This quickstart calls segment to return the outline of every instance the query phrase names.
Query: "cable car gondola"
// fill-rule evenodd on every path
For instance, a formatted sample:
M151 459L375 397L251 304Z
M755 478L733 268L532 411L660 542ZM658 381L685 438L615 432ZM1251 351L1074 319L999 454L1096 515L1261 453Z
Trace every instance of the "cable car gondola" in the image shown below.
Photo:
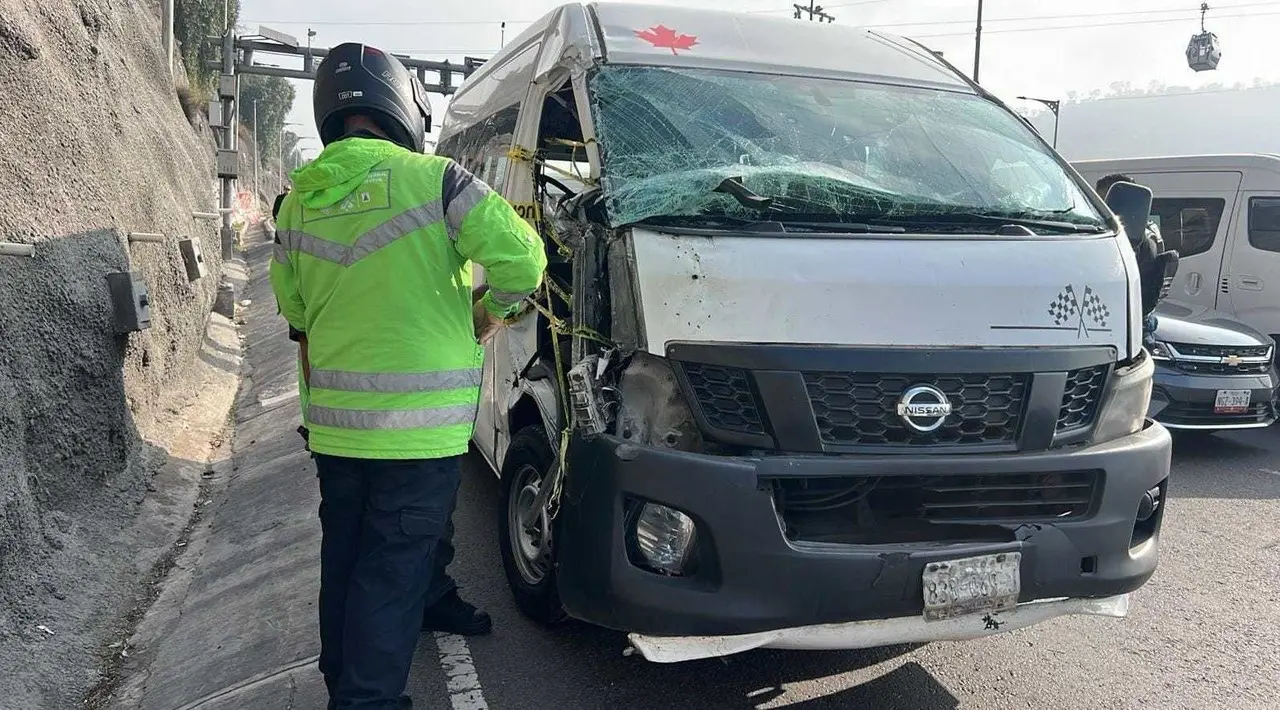
M1201 32L1192 36L1186 51L1186 55L1189 67L1197 72L1216 69L1221 59L1221 49L1219 40L1215 34L1206 30L1204 25L1205 15L1209 7L1207 3L1201 3Z

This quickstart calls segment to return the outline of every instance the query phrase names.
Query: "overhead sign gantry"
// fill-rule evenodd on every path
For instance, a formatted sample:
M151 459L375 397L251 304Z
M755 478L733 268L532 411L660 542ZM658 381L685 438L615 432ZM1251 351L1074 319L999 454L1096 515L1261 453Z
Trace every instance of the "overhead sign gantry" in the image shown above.
M254 74L304 80L314 80L317 61L328 55L329 49L310 46L310 33L305 47L294 36L260 25L256 34L236 35L230 31L222 37L222 59L213 65L221 70L219 85L219 102L210 105L210 126L219 132L219 148L217 152L217 173L222 182L221 204L223 217L222 238L222 252L225 259L231 257L234 246L234 230L230 224L235 180L239 177L237 141L237 105L239 94L239 75ZM409 70L415 73L427 92L450 96L457 90L456 75L464 79L484 63L484 59L467 57L459 64L446 61L424 60L393 53ZM302 58L302 68L289 68L259 62L261 55Z

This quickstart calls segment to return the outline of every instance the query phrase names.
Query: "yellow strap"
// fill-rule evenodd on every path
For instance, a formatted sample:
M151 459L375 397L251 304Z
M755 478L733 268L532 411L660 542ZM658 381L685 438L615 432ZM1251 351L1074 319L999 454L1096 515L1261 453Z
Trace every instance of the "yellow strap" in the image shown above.
M535 152L519 146L513 145L506 154L509 159L515 162L526 162L539 164L544 169L587 184L596 184L597 180L548 164L545 159L540 156ZM555 142L565 145L585 148L586 144L572 141L565 141L561 139L551 139L550 143Z

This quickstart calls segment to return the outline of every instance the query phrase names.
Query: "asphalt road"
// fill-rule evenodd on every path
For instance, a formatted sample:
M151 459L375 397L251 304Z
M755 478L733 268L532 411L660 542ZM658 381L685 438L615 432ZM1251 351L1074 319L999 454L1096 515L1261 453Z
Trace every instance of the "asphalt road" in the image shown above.
M723 659L664 665L624 656L625 638L621 634L578 624L550 631L521 618L509 596L496 544L497 479L481 462L472 463L466 473L456 515L458 556L452 568L466 598L492 613L496 626L492 636L468 639L463 649L454 640L423 637L409 686L418 707L478 710L597 708L867 708L877 710L1179 708L1275 708L1280 702L1280 475L1280 429L1275 428L1177 444L1159 568L1154 578L1136 594L1127 620L1070 616L1025 630L970 642L846 652L750 652Z

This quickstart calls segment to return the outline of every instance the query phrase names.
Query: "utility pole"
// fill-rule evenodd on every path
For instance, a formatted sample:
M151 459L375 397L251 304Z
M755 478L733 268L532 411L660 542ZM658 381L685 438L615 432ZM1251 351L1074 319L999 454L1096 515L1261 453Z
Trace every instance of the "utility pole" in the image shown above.
M1052 143L1052 147L1056 150L1056 146L1058 135L1060 100L1053 100L1024 96L1019 96L1018 99L1038 102L1049 108L1053 114L1054 118L1054 126Z
M221 131L216 169L221 182L221 207L222 211L221 250L224 260L233 257L235 232L232 226L232 211L234 207L235 185L238 176L237 125L238 77L236 73L236 51L234 34L229 30L222 36L222 63L218 89L221 119Z
M253 123L255 152L254 179L254 200L256 205L261 198L259 175L259 170L261 162L261 139L260 137L257 108L258 100L254 99L252 103L253 109Z
M293 122L286 122L282 124L278 145L278 170L279 190L280 194L284 192L284 174L283 151L283 145L286 126L296 126L301 124Z
M286 132L282 126L281 132L278 143L278 193L283 193L284 189L284 177L283 154L283 148L284 136Z
M505 47L505 33L506 25L505 21L501 22L500 29L501 33L500 48Z
M979 83L979 75L982 27L983 5L983 0L978 0L977 7L977 14L975 34L975 48L973 78L974 83Z
M833 23L835 17L825 12L822 6L815 4L815 0L810 0L808 7L803 6L799 4L792 4L795 9L794 15L794 19L802 19L802 14L807 13L810 21Z

